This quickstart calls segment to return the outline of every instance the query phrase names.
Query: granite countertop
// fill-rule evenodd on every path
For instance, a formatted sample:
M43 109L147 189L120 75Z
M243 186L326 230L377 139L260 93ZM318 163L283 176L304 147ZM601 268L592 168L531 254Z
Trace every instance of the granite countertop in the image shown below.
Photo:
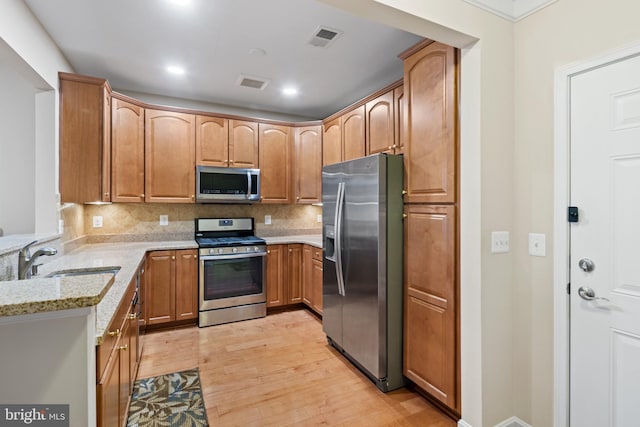
M96 310L96 343L101 344L104 334L114 315L129 285L134 277L148 250L191 249L197 248L196 241L191 241L177 241L91 244L85 245L48 263L43 264L40 268L38 277L28 280L0 281L0 316L38 313L97 305ZM121 267L115 277L111 274L101 274L59 278L43 278L49 273L63 270L93 268L97 267Z
M104 335L129 285L136 275L147 251L163 250L196 249L198 244L192 240L173 241L131 242L86 244L49 262L44 263L40 268L38 276L29 280L0 281L0 316L7 316L38 313L92 306L96 305L96 345L102 343ZM263 237L268 244L279 244L300 243L322 248L322 235L296 235ZM77 269L90 269L99 267L121 267L117 274L98 274L52 278L44 278L47 274L58 271Z
M262 237L266 242L268 244L281 244L298 243L307 244L318 248L322 248L322 234L314 234L312 235L298 235L278 236Z

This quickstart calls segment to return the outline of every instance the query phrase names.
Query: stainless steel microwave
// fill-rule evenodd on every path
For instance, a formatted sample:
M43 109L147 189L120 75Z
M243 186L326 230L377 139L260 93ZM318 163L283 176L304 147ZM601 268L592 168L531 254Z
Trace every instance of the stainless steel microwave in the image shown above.
M199 203L245 203L259 201L260 197L260 169L255 169L233 168L205 166L196 166L196 201Z

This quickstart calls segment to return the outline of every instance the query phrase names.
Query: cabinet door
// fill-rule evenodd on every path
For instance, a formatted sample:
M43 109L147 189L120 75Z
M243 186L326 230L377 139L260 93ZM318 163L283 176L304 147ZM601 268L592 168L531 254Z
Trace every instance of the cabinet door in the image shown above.
M153 251L148 254L147 259L147 266L145 276L145 317L147 325L157 324L175 320L175 251Z
M395 140L395 154L404 154L405 138L405 130L407 125L406 120L404 90L404 86L400 86L394 89L394 118Z
M404 60L404 92L406 100L406 111L405 182L407 193L403 201L410 203L454 203L456 199L456 86L455 48L434 42Z
M343 161L364 157L365 153L365 107L364 105L342 115L342 135L343 157Z
M116 348L116 352L119 352L120 366L119 401L119 415L120 425L124 425L127 412L128 412L129 400L131 389L131 367L130 362L131 350L130 346L132 330L130 326L130 322L128 318L124 321L122 336L119 347Z
M322 314L323 286L323 265L322 261L317 259L312 259L312 271L311 275L312 285L312 307L318 314Z
M286 126L280 126L260 123L259 126L259 153L260 175L261 199L261 203L280 203L284 204L291 203L292 199L291 194L291 172L292 136L291 128Z
M393 154L395 149L394 110L393 90L382 95L375 99L365 104L366 114L366 154L369 155L383 152Z
M289 244L287 249L288 253L287 262L287 304L302 303L302 288L303 274L302 267L302 244Z
M273 307L280 306L285 304L284 285L286 280L285 269L285 258L286 245L268 245L267 250L266 273L266 285L267 307Z
M198 115L196 118L196 164L200 165L224 167L228 166L229 157L228 146L229 137L228 128L228 119Z
M322 161L322 165L338 163L342 161L342 142L341 121L339 117L333 120L324 124L323 128L324 128L322 143L322 153L323 157Z
M302 252L302 265L303 269L302 280L302 302L310 308L314 307L313 306L312 277L312 248L308 245L304 245Z
M144 151L144 109L139 106L114 97L112 104L112 114L111 165L112 185L111 198L112 202L144 202Z
M456 353L457 319L456 307L457 303L456 260L456 222L454 206L425 206L405 205L406 218L404 223L405 255L404 287L405 295L404 342L404 375L441 402L456 410L460 410L457 398L458 370Z
M119 419L120 411L119 407L120 401L120 352L116 349L111 355L107 364L104 376L102 382L98 383L97 388L97 405L98 427L121 426Z
M176 288L175 295L176 315L175 320L197 319L198 315L198 300L197 296L198 282L198 253L196 249L180 250L176 251L176 275L175 284Z
M295 146L296 190L296 203L319 203L322 197L321 190L321 180L322 164L321 166L322 150L321 126L312 126L296 128Z
M60 121L59 182L61 202L80 203L110 201L110 106L110 92L107 86L106 80L60 73Z
M174 203L195 203L195 119L193 115L164 111L146 109L145 114L145 202Z
M258 123L248 121L230 120L229 123L230 128L229 135L229 166L241 168L258 168L259 163L258 152Z

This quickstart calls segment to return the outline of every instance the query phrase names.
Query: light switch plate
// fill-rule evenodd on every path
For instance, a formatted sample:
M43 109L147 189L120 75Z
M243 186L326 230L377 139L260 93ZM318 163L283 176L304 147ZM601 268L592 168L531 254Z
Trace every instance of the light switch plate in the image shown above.
M162 226L167 226L169 222L168 217L168 215L160 215L159 218L159 225Z
M495 231L491 233L491 253L505 253L509 252L509 231Z
M533 256L538 256L542 257L546 256L546 239L545 234L529 233L528 240L529 254Z
M317 221L318 223L322 223L322 216L323 215L319 214L317 216Z
M265 225L270 225L272 223L271 220L271 215L265 215L264 220Z
M103 217L101 216L93 216L92 220L93 228L99 228L103 227Z

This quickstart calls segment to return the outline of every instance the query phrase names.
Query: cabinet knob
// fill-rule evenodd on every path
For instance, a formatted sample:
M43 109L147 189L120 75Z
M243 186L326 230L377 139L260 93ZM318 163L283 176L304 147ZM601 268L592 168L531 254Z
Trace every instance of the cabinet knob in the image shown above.
M270 250L267 250L267 254L270 254L271 253Z
M145 195L146 194L142 194L141 193L140 198L144 199Z
M174 260L175 260L175 256L171 256L171 259Z
M300 200L300 199L299 195L297 198L296 196L296 200Z
M223 163L226 164L228 163L228 160L224 160Z
M105 197L109 197L110 193L109 192L105 192L104 195Z
M292 249L287 250L290 252L288 253L292 253Z
M388 146L388 150L391 150L393 147L394 146Z
M118 347L118 350L122 350L124 351L128 350L128 344Z
M397 149L397 145L395 143L392 147L395 149L396 147Z
M110 331L108 332L108 336L112 337L116 336L120 336L121 332L120 329L116 329L115 331Z
M230 165L231 164L235 162L232 160L229 161Z
M137 319L137 313L130 313L129 316L129 320L133 320Z
M404 212L402 216L404 220L406 218L408 217L408 214L405 213Z
M407 191L406 190L402 190L402 194L403 196L407 194Z
M197 259L198 256L197 255L193 255L193 258L196 259Z
M191 195L191 199L194 200L195 199L195 195Z

